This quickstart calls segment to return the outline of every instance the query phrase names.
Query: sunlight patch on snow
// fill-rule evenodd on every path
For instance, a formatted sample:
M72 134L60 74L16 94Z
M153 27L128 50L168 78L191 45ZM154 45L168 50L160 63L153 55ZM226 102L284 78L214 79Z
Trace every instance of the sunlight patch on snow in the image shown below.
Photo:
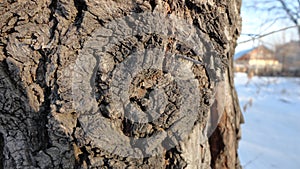
M245 169L269 169L273 168L286 169L300 169L300 145L299 147L300 139L300 78L268 77L253 77L249 80L246 74L238 73L235 76L235 83L239 98L241 108L242 108L245 119L245 124L242 125L242 140L240 141L239 154L241 162ZM249 100L251 100L251 104L249 104Z

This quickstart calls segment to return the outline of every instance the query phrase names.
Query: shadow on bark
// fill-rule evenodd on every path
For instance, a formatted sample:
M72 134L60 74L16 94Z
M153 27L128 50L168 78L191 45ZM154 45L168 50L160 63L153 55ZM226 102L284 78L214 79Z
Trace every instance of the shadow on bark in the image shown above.
M42 98L37 99L45 101L39 106L37 112L35 107L31 105L32 101L28 91L30 86L23 84L22 79L20 76L22 70L20 70L19 65L15 64L15 60L11 58L0 62L0 139L0 169L5 168L17 168L24 165L34 166L36 167L40 166L37 159L42 158L43 155L48 156L44 151L50 146L46 123L47 125L47 117L50 111L50 107L48 106L49 100L48 96L46 95ZM47 158L51 161L51 156Z
M0 169L4 169L3 163L4 161L4 156L3 152L4 146L4 140L3 135L4 134L0 133Z

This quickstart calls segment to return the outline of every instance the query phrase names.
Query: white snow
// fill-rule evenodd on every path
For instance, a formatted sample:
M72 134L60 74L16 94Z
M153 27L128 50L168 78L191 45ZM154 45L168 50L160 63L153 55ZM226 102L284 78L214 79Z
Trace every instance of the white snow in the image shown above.
M300 169L300 78L272 77L257 77L255 76L248 80L246 73L235 73L235 83L239 98L240 103L246 123L242 125L242 138L239 144L239 154L242 166L246 169ZM243 108L247 105L245 109Z

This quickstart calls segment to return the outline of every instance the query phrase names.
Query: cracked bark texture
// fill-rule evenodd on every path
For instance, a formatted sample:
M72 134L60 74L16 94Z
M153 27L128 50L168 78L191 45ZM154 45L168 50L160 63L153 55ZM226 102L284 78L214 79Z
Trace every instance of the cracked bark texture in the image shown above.
M11 0L2 0L0 4L0 144L0 168L217 168L240 168L237 150L240 137L240 124L243 120L233 82L233 56L237 37L239 36L241 27L240 10L241 0L152 0L148 1L136 0L114 0L110 1L100 0L35 0L31 1ZM74 109L72 94L72 66L75 62L86 41L91 37L94 31L108 24L113 20L127 15L131 12L141 13L155 11L167 14L173 14L192 23L205 35L205 39L211 43L214 49L222 58L222 64L226 65L224 71L225 92L224 111L216 130L206 142L199 144L200 140L199 132L203 129L203 124L196 124L188 139L184 140L177 146L158 155L141 159L120 157L102 149L86 137L79 119L80 114ZM122 129L124 135L134 137L144 137L170 125L165 120L155 122L151 125L141 126L122 120L116 115L107 110L105 102L109 102L104 89L107 85L103 79L105 75L102 71L96 78L98 82L96 97L99 103L101 113ZM136 76L131 84L129 94L135 104L144 105L142 98L147 94L147 89L160 79L169 83L168 77L162 77L162 72L148 70ZM142 35L134 40L130 39L109 52L117 62L123 62L121 56L133 50L133 44L125 44L136 40L144 47L161 44L154 35ZM196 73L199 77L199 83L204 87L210 83L205 70L199 67L195 67ZM168 96L176 101L176 84L171 84L169 89L165 89ZM208 93L203 93L203 104L208 104L205 98L215 96ZM169 112L174 112L175 103L168 106ZM144 86L138 85L144 80Z

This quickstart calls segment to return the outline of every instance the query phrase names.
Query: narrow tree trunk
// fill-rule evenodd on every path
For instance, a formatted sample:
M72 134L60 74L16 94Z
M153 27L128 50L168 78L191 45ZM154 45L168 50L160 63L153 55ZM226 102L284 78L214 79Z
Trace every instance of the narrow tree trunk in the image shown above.
M5 0L0 5L0 27L1 31L0 56L0 168L156 168L240 168L237 151L242 118L233 82L233 66L232 57L241 26L240 11L241 0L224 0L201 1L195 0L175 1L152 0L148 1L116 0L109 1L99 0L76 0L72 1L58 0L15 1Z

